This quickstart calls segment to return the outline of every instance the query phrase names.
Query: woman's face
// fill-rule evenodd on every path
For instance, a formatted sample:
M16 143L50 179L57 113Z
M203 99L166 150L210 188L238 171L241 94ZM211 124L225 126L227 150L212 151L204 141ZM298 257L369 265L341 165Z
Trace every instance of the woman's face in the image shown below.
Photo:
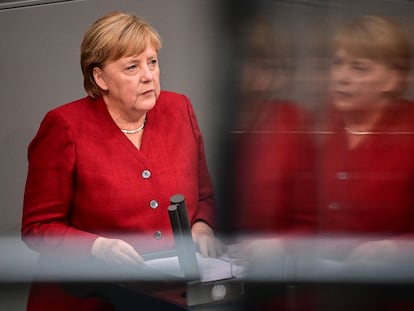
M94 74L95 80L101 89L105 91L103 96L106 103L113 109L115 109L126 118L133 118L137 115L150 110L153 108L160 93L160 72L157 52L150 44L141 54L132 56L126 56L114 61L109 61L101 68L94 68Z
M371 59L354 57L340 49L335 55L331 70L331 88L334 104L339 111L373 110L381 108L388 101L390 93L394 92L398 89L401 79L401 74L396 70L389 67L382 63Z

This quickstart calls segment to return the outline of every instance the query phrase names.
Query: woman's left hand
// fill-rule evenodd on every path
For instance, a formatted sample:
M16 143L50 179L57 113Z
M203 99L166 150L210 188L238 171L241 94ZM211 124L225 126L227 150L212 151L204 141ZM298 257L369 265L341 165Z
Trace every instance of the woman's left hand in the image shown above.
M223 243L216 239L212 228L202 221L198 221L193 224L191 231L192 231L192 236L194 241L198 246L201 254L206 257L216 257L220 255L224 252L225 247Z

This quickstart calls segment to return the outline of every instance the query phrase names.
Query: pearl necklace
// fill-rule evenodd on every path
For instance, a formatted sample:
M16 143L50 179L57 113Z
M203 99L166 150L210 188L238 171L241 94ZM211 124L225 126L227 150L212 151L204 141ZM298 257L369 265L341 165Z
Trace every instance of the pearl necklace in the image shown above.
M344 127L345 130L349 133L355 135L365 135L376 134L379 132L365 131L356 131L351 129L347 127Z
M351 130L350 128L346 127L344 127L345 131L349 133L349 134L358 135L413 135L414 133L414 131L359 131Z
M145 120L144 122L141 126L136 129L132 130L122 129L120 130L125 134L134 134L139 132L144 129L145 125Z

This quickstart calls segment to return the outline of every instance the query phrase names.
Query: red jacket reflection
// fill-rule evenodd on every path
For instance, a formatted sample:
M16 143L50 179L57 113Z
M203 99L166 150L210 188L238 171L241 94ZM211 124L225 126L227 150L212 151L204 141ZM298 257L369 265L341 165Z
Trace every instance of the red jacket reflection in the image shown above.
M321 158L322 175L321 184L321 192L320 228L322 233L346 235L375 235L386 238L408 235L414 232L414 103L403 101L397 103L385 113L385 116L375 129L364 135L364 139L356 146L350 150L347 146L347 139L342 121L337 115L332 116L331 134L327 134Z
M313 174L314 151L310 136L306 126L308 120L303 112L293 104L288 102L267 101L255 102L253 109L260 111L260 119L254 121L253 123L232 132L234 147L232 151L234 167L232 179L233 183L232 194L232 218L236 220L235 229L247 233L259 233L263 234L272 233L278 234L287 233L306 233L313 230L315 222L315 208Z

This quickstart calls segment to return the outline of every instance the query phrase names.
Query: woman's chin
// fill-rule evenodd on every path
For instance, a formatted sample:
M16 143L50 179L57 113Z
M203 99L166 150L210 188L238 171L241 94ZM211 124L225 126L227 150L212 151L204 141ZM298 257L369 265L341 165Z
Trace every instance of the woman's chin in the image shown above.
M334 103L334 105L338 111L345 112L356 110L359 110L360 108L357 104L351 101L337 100Z
M156 100L155 96L151 98L147 98L141 101L138 106L139 110L144 110L148 111L154 108L155 104L156 104Z

